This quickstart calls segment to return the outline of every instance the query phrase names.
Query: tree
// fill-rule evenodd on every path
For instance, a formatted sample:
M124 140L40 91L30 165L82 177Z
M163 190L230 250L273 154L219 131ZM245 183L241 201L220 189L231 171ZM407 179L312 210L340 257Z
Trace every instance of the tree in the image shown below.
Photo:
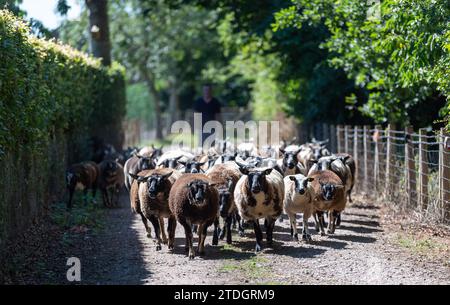
M86 0L86 5L89 10L90 36L90 50L93 55L98 58L102 58L102 63L107 66L111 65L111 46L109 34L109 29L108 10L107 8L108 4L108 0ZM59 8L63 10L66 8Z

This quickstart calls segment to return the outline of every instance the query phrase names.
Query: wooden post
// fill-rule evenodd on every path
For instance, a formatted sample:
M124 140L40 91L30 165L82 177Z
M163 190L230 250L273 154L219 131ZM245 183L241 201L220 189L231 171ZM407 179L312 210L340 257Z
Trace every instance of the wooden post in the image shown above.
M380 184L380 161L381 141L380 134L381 130L381 126L376 124L373 139L375 141L374 162L374 182L376 189L378 193L381 191Z
M329 127L328 124L324 123L323 122L322 127L323 139L320 140L326 140L330 141L329 131Z
M387 146L386 157L385 178L385 195L388 200L391 199L392 190L393 182L392 176L391 165L393 158L393 149L392 140L391 125L389 124L386 130L386 148Z
M345 125L344 130L344 138L345 142L344 143L344 152L347 153L349 152L349 126L347 125Z
M428 158L426 150L427 150L427 146L426 129L420 129L419 134L420 134L419 141L419 204L422 211L426 211L428 207Z
M337 152L340 153L342 152L342 132L342 125L337 125L336 131L337 145Z
M358 145L359 147L358 130L358 126L354 126L353 135L354 135L353 140L354 138L353 147L353 157L355 161L355 178L354 176L355 186L358 191L359 191L359 187L360 183L355 183L359 181L360 174L359 173L359 152Z
M407 203L408 207L412 207L417 204L417 199L416 178L415 160L414 151L414 146L412 142L413 128L411 127L406 127L405 130L405 173L407 196Z
M368 178L369 176L368 171L369 173L368 164L368 151L370 147L369 132L370 127L366 125L364 125L363 130L363 170L364 176L363 187L365 192L368 193L369 191L369 183Z
M438 138L440 144L439 147L439 179L440 183L439 192L439 197L441 202L443 221L450 219L450 140L448 136L444 133L444 129L442 127Z

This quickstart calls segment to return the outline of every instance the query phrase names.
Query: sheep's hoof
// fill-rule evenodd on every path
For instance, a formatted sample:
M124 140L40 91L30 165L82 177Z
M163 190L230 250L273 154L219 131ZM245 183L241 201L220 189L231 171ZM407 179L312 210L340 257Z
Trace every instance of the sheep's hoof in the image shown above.
M162 249L161 245L157 245L156 247L156 251L161 251Z
M298 238L298 234L294 234L292 237L293 242L294 241L298 241L299 239Z
M324 232L319 233L322 235L320 236L326 236L326 233Z
M306 242L312 242L312 239L310 234L302 234L302 240Z
M262 247L258 244L256 244L255 249L256 254L257 253L261 251L262 249Z
M238 234L240 237L244 237L245 236L245 232L242 230L238 232Z
M147 238L151 238L151 232L149 232L146 234Z
M195 258L195 254L193 253L191 253L188 255L189 259L190 260L191 260Z

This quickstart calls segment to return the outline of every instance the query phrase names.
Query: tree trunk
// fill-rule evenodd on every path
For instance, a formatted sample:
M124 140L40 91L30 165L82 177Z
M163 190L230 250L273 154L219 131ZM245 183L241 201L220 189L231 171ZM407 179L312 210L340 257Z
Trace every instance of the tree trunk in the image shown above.
M111 64L111 46L109 34L108 12L107 5L107 0L86 0L85 3L89 10L90 42L90 50L94 57L101 58L103 65L108 66Z
M159 139L163 139L162 127L161 118L161 110L159 98L159 94L155 86L153 77L148 74L150 73L144 69L146 68L141 68L141 73L143 76L147 86L150 96L152 96L154 101L155 118L155 122L156 138Z
M173 84L170 89L169 106L169 116L170 114L169 120L171 124L178 120L179 116L179 98L178 89L175 84Z

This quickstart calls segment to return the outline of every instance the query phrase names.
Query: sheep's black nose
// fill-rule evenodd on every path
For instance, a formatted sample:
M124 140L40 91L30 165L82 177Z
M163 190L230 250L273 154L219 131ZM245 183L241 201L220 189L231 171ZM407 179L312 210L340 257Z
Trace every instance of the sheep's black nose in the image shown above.
M258 187L255 187L251 189L252 192L256 194L260 192L262 190Z
M194 167L191 171L191 173L198 173L198 170L195 168Z
M300 189L299 192L299 194L303 195L304 193L305 195L305 190L304 189Z
M295 164L293 163L288 163L288 167L289 169L293 169L295 166Z

